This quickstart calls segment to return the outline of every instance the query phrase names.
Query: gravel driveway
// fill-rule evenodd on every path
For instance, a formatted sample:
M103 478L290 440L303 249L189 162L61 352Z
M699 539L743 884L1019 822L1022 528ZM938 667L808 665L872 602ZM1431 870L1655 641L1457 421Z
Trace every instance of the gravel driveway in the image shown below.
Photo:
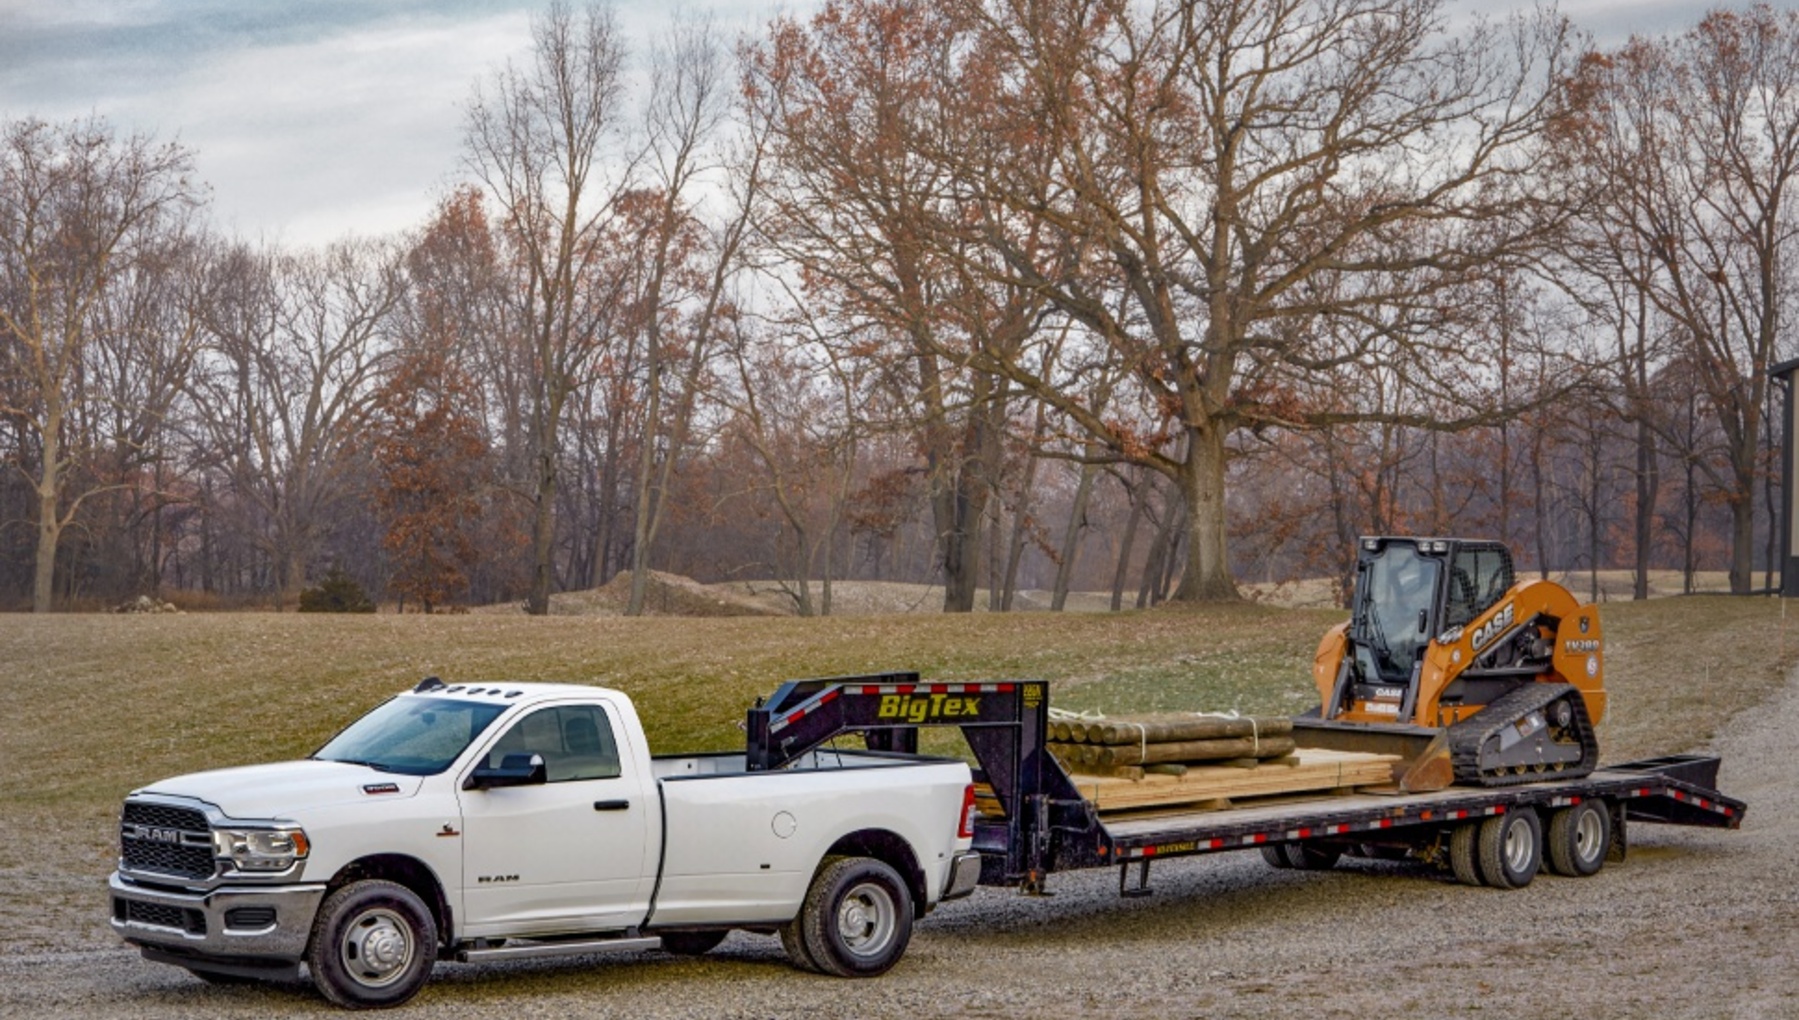
M1465 888L1418 866L1354 860L1329 873L1275 872L1250 851L1164 864L1152 876L1154 896L1120 900L1114 871L1077 873L1052 879L1053 898L1029 899L989 889L941 909L919 926L903 963L882 980L843 981L802 974L787 967L776 939L736 933L710 957L694 961L665 955L479 966L439 965L434 981L403 1013L431 1017L902 1017L1416 1017L1469 1016L1605 1018L1799 1018L1799 693L1799 674L1763 709L1743 714L1716 744L1724 759L1721 788L1751 805L1741 832L1634 826L1629 860L1585 881L1543 876L1524 891ZM62 952L0 954L0 1016L125 1018L337 1015L306 985L215 989L173 968L145 963L97 922Z

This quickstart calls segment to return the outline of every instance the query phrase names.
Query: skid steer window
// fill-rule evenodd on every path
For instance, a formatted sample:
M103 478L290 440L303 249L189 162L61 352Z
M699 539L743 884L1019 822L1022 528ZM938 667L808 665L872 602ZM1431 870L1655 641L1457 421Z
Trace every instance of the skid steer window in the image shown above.
M1370 563L1366 594L1359 612L1362 642L1371 654L1381 681L1406 683L1429 636L1426 631L1441 564L1418 554L1411 546L1394 544Z
M1504 550L1496 548L1460 549L1454 558L1446 602L1445 628L1466 625L1499 602L1513 585L1514 577L1509 557Z

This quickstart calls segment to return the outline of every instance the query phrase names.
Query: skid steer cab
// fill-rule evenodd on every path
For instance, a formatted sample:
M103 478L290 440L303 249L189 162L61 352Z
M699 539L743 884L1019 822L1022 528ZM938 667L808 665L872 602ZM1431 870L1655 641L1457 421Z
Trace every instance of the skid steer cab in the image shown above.
M1510 551L1498 541L1382 536L1360 538L1350 620L1326 633L1314 662L1314 680L1321 698L1314 725L1324 742L1347 749L1396 751L1421 764L1436 759L1439 768L1419 771L1414 782L1435 785L1448 781L1451 763L1455 781L1504 786L1554 773L1564 777L1590 773L1598 762L1598 745L1592 729L1604 713L1603 640L1597 606L1580 604L1564 587L1549 580L1517 580Z

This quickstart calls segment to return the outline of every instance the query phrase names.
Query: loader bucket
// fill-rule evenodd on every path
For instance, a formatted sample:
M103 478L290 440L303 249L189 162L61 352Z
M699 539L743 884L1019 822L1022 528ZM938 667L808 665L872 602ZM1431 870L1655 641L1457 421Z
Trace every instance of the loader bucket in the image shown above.
M1394 755L1403 759L1394 766L1394 782L1398 793L1420 793L1442 789L1454 783L1454 771L1445 730L1402 724L1352 723L1308 717L1295 717L1293 735L1297 747Z

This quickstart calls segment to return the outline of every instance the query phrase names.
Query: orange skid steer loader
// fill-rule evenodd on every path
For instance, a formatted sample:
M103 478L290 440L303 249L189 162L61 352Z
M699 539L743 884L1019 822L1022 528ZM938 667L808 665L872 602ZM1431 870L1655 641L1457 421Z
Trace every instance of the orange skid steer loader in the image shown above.
M1603 638L1597 606L1580 604L1563 586L1547 580L1516 581L1510 552L1498 542L1448 538L1367 537L1360 539L1350 619L1325 634L1312 667L1322 704L1295 722L1295 740L1303 746L1399 754L1405 761L1395 772L1401 791L1421 792L1458 784L1493 786L1586 776L1598 765L1598 747L1594 727L1604 713Z

